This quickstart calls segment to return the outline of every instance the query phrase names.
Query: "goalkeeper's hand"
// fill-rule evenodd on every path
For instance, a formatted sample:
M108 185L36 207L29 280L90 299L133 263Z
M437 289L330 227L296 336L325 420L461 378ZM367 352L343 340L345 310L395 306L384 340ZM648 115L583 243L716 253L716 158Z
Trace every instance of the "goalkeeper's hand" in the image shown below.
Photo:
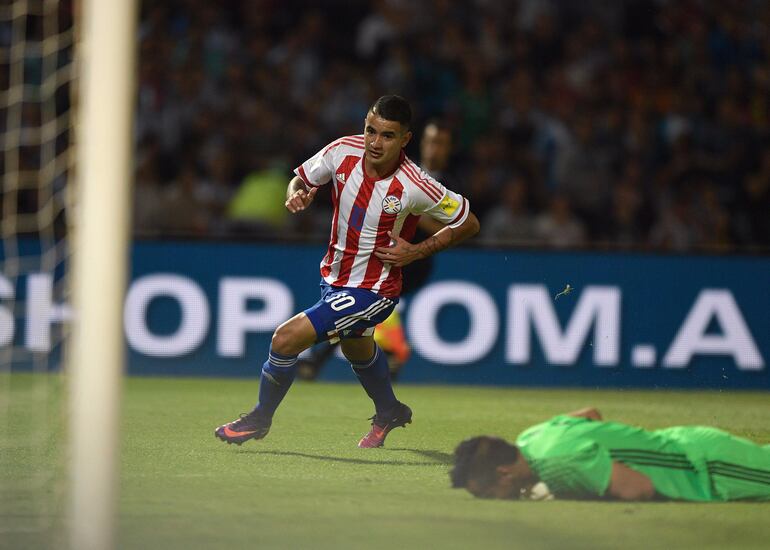
M537 501L552 500L555 498L545 483L541 481L539 481L527 489L522 490L521 498L525 500L533 500Z

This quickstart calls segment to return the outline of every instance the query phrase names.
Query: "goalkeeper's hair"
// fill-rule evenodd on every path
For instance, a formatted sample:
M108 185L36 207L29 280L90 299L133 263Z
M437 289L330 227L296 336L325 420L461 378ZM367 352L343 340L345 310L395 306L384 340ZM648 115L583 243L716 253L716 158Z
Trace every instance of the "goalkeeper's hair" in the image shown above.
M454 467L449 474L453 488L465 488L471 480L483 488L487 488L497 481L497 466L515 463L519 456L518 448L500 438L489 436L478 436L461 442L456 448L454 454Z
M375 114L386 120L399 122L406 131L410 129L412 117L412 111L409 102L403 97L396 95L386 95L377 99L371 107L369 111Z

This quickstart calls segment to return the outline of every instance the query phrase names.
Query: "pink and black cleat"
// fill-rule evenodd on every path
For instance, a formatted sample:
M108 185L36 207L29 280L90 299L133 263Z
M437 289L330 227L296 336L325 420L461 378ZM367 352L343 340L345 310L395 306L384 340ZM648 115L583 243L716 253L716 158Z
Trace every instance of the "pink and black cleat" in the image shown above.
M412 410L406 405L400 402L385 416L381 417L377 415L371 418L372 422L371 430L359 441L358 447L363 448L373 448L382 447L388 433L393 429L399 427L403 427L412 422Z
M271 424L271 420L255 409L255 410L249 413L242 413L239 418L231 422L218 427L215 431L215 437L229 444L234 443L239 446L244 442L250 439L262 439L268 434Z

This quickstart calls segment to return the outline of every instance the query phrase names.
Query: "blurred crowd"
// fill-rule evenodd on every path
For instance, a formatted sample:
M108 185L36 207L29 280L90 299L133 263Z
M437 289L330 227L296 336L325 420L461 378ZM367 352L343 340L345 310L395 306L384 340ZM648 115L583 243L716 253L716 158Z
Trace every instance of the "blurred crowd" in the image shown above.
M361 133L366 110L379 95L397 92L410 100L415 111L414 138L406 152L419 163L421 134L430 119L451 131L451 157L441 176L447 185L468 197L483 226L479 243L570 248L583 246L678 251L703 250L723 251L765 249L770 245L770 2L759 0L708 1L704 0L374 0L370 1L173 0L144 3L140 22L135 221L137 235L326 237L330 223L328 198L320 194L317 206L294 218L282 206L291 169L338 136Z

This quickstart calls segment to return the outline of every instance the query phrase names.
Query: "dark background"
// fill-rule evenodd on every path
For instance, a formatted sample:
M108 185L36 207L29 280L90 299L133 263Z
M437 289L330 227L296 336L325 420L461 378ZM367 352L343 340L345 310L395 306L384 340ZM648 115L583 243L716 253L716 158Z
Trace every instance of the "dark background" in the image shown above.
M452 128L455 144L449 186L468 197L483 226L477 244L568 248L595 247L670 251L767 252L770 241L770 3L759 1L534 1L448 0L345 2L183 0L145 3L140 13L135 228L137 236L169 236L324 239L329 229L328 199L322 197L307 216L284 216L278 190L291 177L291 169L338 136L362 132L363 118L373 100L386 93L400 93L411 101L415 114L415 138L406 152L419 162L418 139L427 120L438 116ZM263 202L276 207L269 217L235 221L229 211L232 199L248 177L257 177ZM515 222L520 229L515 238L505 237L499 228Z

